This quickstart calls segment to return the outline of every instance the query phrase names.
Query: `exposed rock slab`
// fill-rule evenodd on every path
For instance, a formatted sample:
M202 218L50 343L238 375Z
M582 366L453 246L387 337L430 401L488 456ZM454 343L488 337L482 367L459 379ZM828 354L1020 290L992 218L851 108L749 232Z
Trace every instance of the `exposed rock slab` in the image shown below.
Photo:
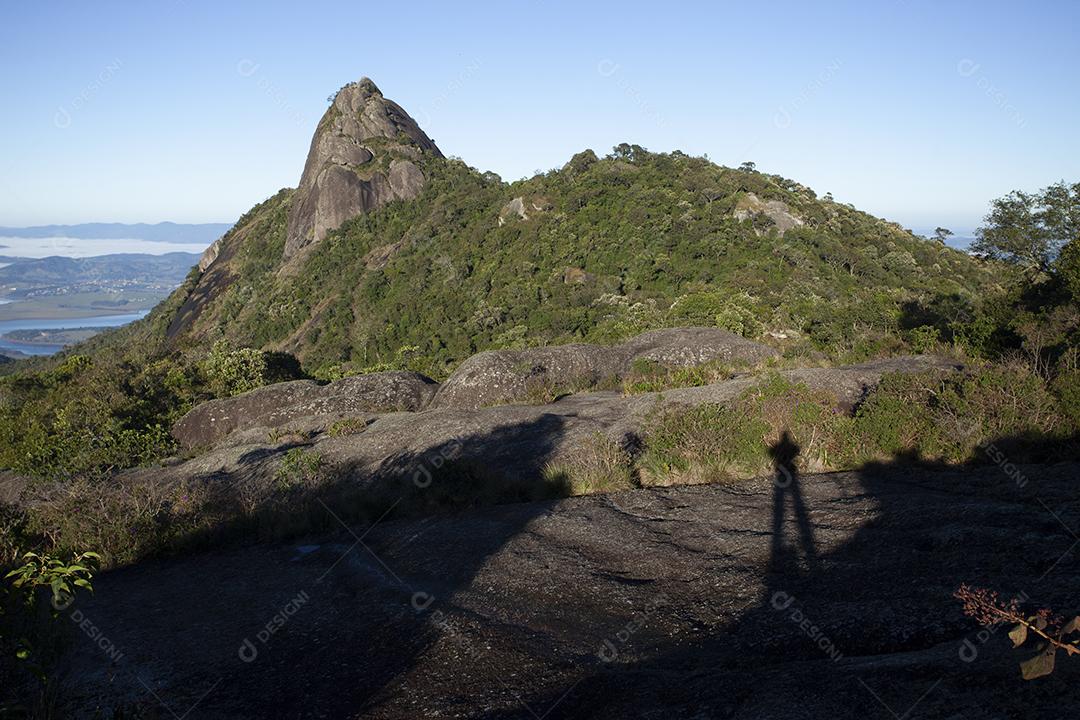
M762 200L753 193L748 193L739 200L733 215L736 219L741 220L749 219L755 216L764 216L771 221L779 236L783 236L787 231L804 224L803 220L792 212L790 208L785 202L777 200Z
M559 388L586 387L627 374L637 360L647 360L671 367L686 367L716 360L752 365L780 354L775 349L716 328L679 328L650 331L623 343L609 346L582 344L514 350L500 350L481 353L466 360L442 386L434 402L435 406L472 408L522 400L538 387L546 385Z
M517 504L413 521L393 521L296 542L219 551L101 574L71 610L92 623L94 635L76 632L63 660L67 717L181 715L203 718L328 717L339 718L583 718L867 720L873 718L1068 718L1080 700L1076 660L1060 657L1057 675L1039 682L1023 682L1004 629L981 638L950 594L963 582L976 581L1010 593L1023 590L1047 605L1072 608L1076 598L1074 529L1080 522L1075 483L1080 464L1021 468L1039 483L1021 491L996 467L940 471L882 467L831 475L798 477L781 489L768 478L738 484L644 490L554 502ZM1017 542L1027 528L1032 542Z
M209 401L194 408L174 425L173 434L184 447L209 446L238 431L274 428L290 425L290 429L311 430L321 428L336 420L366 413L421 410L430 402L438 386L431 379L414 372L382 372L346 378L323 385L309 379L272 384L234 397ZM316 418L316 423L306 422Z
M964 366L957 361L934 355L896 357L849 366L817 368L802 368L780 371L779 375L795 383L805 383L810 389L826 391L837 399L840 408L850 409L878 384L884 374L893 372L913 373L931 370L959 370ZM672 389L662 393L664 402L691 405L729 402L760 380L760 376L744 374L728 381L705 386ZM642 395L632 406L641 409L643 402L654 401L649 395Z
M481 408L431 407L420 412L371 413L372 404L354 401L355 392L328 398L307 396L321 389L302 380L273 386L242 396L253 408L241 428L238 411L204 410L182 430L187 443L199 444L199 429L223 427L226 431L213 430L219 439L211 450L177 465L123 473L126 483L176 484L202 478L215 478L247 497L270 496L274 491L274 476L284 452L296 446L296 441L278 442L268 438L267 427L287 427L313 436L304 445L322 459L326 485L345 487L355 498L384 492L410 480L418 470L453 460L496 485L530 483L542 477L545 466L572 458L598 432L629 449L639 445L653 412L664 406L731 402L761 378L745 376L706 386L626 396L614 391L574 394L547 405L501 405ZM779 375L834 394L840 406L850 406L874 387L885 373L956 368L955 361L931 356L917 356L837 368L811 368L781 371ZM361 419L364 428L353 434L335 437L323 432L331 422L347 416ZM407 381L407 387L416 387L417 379ZM205 419L212 414L219 419L211 423Z

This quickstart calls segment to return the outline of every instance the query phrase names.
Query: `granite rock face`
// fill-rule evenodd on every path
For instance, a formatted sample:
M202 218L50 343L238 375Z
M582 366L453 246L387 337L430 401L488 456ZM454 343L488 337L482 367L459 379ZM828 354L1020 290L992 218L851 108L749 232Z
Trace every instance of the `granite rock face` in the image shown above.
M426 376L410 372L384 372L345 378L322 386L311 380L300 380L273 384L233 397L208 401L195 407L174 425L173 434L183 447L189 448L213 445L232 434L255 429L266 430L287 426L306 430L323 429L338 420L367 413L420 410L428 405L438 386Z
M629 372L636 361L649 361L668 367L688 367L716 360L752 365L778 355L777 350L719 329L690 327L650 331L621 344L608 346L585 344L483 352L466 360L441 388L434 402L434 406L475 408L525 399L534 388L544 385L563 388L594 386L606 380L620 377Z
M524 502L418 519L388 519L334 535L226 548L111 572L75 605L100 634L72 632L62 656L71 682L60 717L96 717L102 707L158 707L143 678L154 677L155 693L200 718L335 717L386 720L445 717L531 718L553 707L552 718L877 720L918 705L907 717L932 719L1067 718L1080 701L1075 658L1060 657L1054 677L1024 682L1004 628L991 635L963 616L952 592L968 577L994 588L1039 587L1039 600L1050 607L1071 607L1076 591L1071 535L1027 492L1020 492L994 467L946 469L871 467L858 472L797 476L780 493L772 477L725 485L645 489L552 502ZM1037 495L1073 528L1080 519L1074 484L1080 465L1024 466L1022 472L1039 479ZM263 643L256 634L293 597L286 628ZM124 652L118 662L102 651L102 637ZM1032 542L1018 542L1016 528L1026 528Z
M416 198L424 188L425 178L417 163L424 154L439 157L443 155L434 143L399 105L385 98L372 81L366 78L341 88L318 125L289 216L284 256L289 258L308 246L318 243L331 231L350 218L395 200L406 200Z
M779 236L783 236L786 231L804 225L804 220L793 213L790 207L784 202L777 200L762 200L753 193L747 193L739 202L732 216L741 221L758 217L767 218L775 228ZM756 233L762 234L760 227Z
M199 272L205 272L216 259L221 252L222 239L218 238L209 246L203 251L197 264Z

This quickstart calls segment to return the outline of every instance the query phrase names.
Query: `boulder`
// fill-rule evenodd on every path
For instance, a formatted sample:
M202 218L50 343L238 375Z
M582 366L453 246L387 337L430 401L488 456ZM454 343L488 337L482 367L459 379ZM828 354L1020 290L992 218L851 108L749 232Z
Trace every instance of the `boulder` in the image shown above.
M578 389L593 387L605 381L619 378L629 372L636 361L647 360L669 367L687 367L716 360L751 365L779 355L775 349L716 328L679 328L650 331L618 345L573 344L562 346L484 352L467 359L440 389L433 404L438 407L461 407L472 408L525 400L539 388Z
M417 411L427 406L438 387L432 380L418 373L408 372L384 372L346 378L323 385L310 380L302 380L272 384L234 397L212 400L196 406L174 425L173 435L183 447L188 448L213 445L231 434L246 430L302 427L307 430L326 426L343 418L376 412Z
M631 354L630 361L645 360L654 362L667 367L689 367L713 361L720 361L740 364L753 365L781 355L776 349L763 344L717 328L700 327L662 329L646 332L626 342L625 346Z
M514 198L505 204L500 210L498 218L498 226L503 226L508 220L515 219L523 221L529 220L530 214L546 212L552 210L552 203L548 198L540 196L532 196L528 197L520 196Z

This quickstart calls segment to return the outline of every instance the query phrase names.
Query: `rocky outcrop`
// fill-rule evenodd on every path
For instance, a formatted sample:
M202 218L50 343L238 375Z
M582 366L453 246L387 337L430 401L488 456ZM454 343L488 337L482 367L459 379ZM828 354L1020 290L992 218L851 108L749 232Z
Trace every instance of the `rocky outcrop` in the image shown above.
M218 238L209 246L204 251L201 255L197 264L199 272L205 272L218 256L221 250L222 238Z
M289 258L304 248L319 242L331 231L350 218L394 200L406 200L418 197L425 184L425 178L417 163L422 155L443 156L435 144L400 106L385 98L372 81L365 78L341 89L319 123L312 141L303 173L289 215L284 256Z
M563 270L562 281L565 284L575 284L582 285L593 281L594 276L580 268L574 267L568 267Z
M667 389L660 393L625 395L620 391L587 391L629 371L643 360L667 368L689 367L715 361L752 367L778 354L774 349L714 328L677 328L646 332L620 345L604 346L582 344L480 353L466 361L442 386L415 372L387 372L356 376L321 385L309 379L277 383L235 397L213 400L197 406L175 424L173 434L184 448L216 448L198 462L228 472L244 447L275 445L272 438L292 434L327 442L326 431L340 420L356 421L364 430L363 436L330 446L338 461L375 476L398 456L424 456L464 435L498 437L500 428L555 425L557 430L481 444L482 461L512 475L534 465L540 446L557 456L585 437L599 432L626 446L641 432L643 419L660 405L728 404L761 380L761 372L743 371L726 380L703 386ZM957 362L937 356L905 356L850 366L778 370L779 376L834 397L839 408L851 410L887 373L961 369ZM553 391L574 392L553 403L545 400Z
M646 361L670 368L694 366L713 361L752 366L778 354L772 348L715 328L681 328L650 331L618 345L606 346L582 344L480 353L463 363L442 388L427 377L411 372L382 372L346 378L323 385L309 379L277 383L235 397L212 400L195 407L175 424L172 432L183 448L208 447L221 443L227 437L232 445L264 441L269 429L306 434L320 433L338 420L376 413L421 411L429 406L469 409L524 400L540 389L584 390L628 373L637 361ZM588 396L583 402L604 402L603 396Z
M733 214L737 220L745 220L760 217L767 218L776 229L778 235L782 236L787 231L804 224L804 220L792 213L788 205L782 201L776 200L763 201L753 193L746 193L738 202Z
M503 226L508 220L515 219L525 221L529 219L531 215L549 211L552 207L551 202L546 198L538 196L529 197L519 196L511 200L501 208L498 218L498 226Z
M309 432L324 429L338 420L368 413L421 410L430 402L438 386L426 376L410 372L384 372L345 378L322 386L310 379L273 384L233 397L209 401L196 406L175 424L172 434L184 448L210 446L235 433L258 430L285 428L289 431Z
M716 361L753 365L778 355L777 350L716 328L679 328L650 331L621 344L609 346L582 344L514 350L489 351L474 356L465 361L440 389L434 402L434 406L475 408L526 399L539 388L546 387L566 390L592 387L605 381L619 378L629 372L636 361L650 361L668 367L684 367Z
M500 482L517 483L539 477L545 465L573 459L587 441L601 435L626 448L638 447L653 414L662 407L731 403L762 379L760 374L748 374L706 386L682 388L627 396L617 391L583 392L543 405L507 404L488 407L430 407L419 412L376 412L381 403L411 396L411 407L421 407L434 388L420 376L400 373L352 377L321 387L307 381L284 383L197 407L182 420L177 434L186 446L216 444L210 451L176 466L127 473L142 482L171 483L202 477L227 477L252 496L273 492L272 478L283 451L296 445L270 436L268 428L304 434L303 442L333 470L327 480L338 483L347 477L356 493L382 493L404 478L407 482L420 467L432 467L454 460ZM872 390L888 372L912 373L934 369L951 370L961 367L953 360L935 356L915 356L833 368L806 368L777 371L781 377L833 395L839 408L850 408ZM362 431L342 435L324 431L335 421L347 418L359 419ZM416 394L388 391L365 396L360 387L396 387L397 381ZM653 349L659 356L672 358L670 347Z
M524 200L522 197L517 197L508 202L500 211L499 216L499 222L500 226L504 224L507 219L515 216L519 219L523 220L527 220L528 216L526 212Z

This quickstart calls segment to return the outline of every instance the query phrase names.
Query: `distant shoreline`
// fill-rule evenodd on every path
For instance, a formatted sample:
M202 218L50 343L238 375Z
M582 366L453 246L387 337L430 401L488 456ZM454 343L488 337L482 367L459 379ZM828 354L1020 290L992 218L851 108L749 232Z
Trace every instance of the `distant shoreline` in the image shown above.
M102 307L98 306L86 307L71 307L55 308L56 312L51 314L45 312L51 308L34 307L31 315L24 315L16 311L21 309L22 302L10 302L0 306L0 323L11 321L53 323L59 321L70 320L74 322L88 318L106 317L130 315L137 313L147 313L159 300L147 303L135 303L127 307ZM8 308L14 308L10 313L3 313Z
M81 342L107 329L102 327L75 327L54 330L34 328L12 330L0 335L0 339L10 344L35 348L45 346L66 346Z

